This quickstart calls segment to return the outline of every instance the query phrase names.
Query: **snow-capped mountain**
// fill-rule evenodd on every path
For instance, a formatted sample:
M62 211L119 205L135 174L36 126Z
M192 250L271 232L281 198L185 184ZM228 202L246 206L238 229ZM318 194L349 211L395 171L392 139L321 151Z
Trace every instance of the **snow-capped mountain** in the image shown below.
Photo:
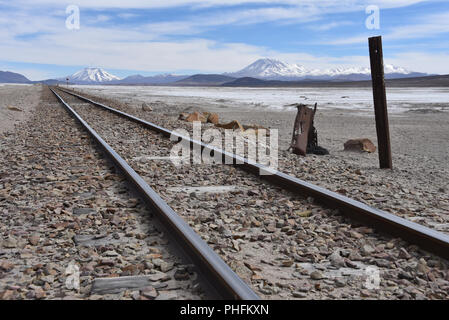
M301 77L305 75L307 71L305 67L300 65L292 64L288 64L278 60L266 58L267 59L260 59L251 64L245 68L237 72L233 73L229 73L228 75L239 78L240 77L270 78L279 77Z
M323 69L309 69L301 65L287 63L274 59L264 58L266 59L260 59L241 70L233 73L226 73L226 75L238 78L243 77L249 77L270 80L302 80L306 79L317 80L349 80L353 81L360 80L367 80L371 78L370 68L355 67L345 68ZM398 78L423 76L428 74L409 71L403 68L390 65L385 65L385 72L386 78Z
M115 81L120 80L120 78L116 76L111 74L103 69L99 68L88 67L81 70L67 77L71 83L97 83ZM64 78L60 80L65 80Z
M329 69L313 69L300 65L287 63L274 59L266 58L258 60L241 70L233 73L225 73L221 75L233 78L255 78L265 80L300 81L318 80L323 81L352 81L371 80L370 68L356 67L344 67ZM123 79L111 74L103 69L89 67L81 70L67 77L56 79L65 82L68 77L70 83L79 84L106 84L151 85L149 84L160 85L169 84L183 81L188 78L190 82L194 80L201 84L211 81L215 83L217 79L208 75L202 77L185 75L169 74L160 74L151 76L131 75ZM386 79L419 77L428 75L428 74L409 71L403 68L390 65L385 65L385 75Z

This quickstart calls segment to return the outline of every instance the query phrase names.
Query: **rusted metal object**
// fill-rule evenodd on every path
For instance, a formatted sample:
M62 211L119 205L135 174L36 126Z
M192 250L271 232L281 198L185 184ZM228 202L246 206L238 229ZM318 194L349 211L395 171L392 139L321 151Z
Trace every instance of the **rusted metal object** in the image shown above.
M292 149L293 153L304 156L307 154L307 150L310 145L313 144L317 145L317 137L315 128L313 126L313 122L317 107L317 103L316 103L313 110L305 105L301 104L297 105L298 112L295 121L292 139L290 149Z
M363 152L374 153L376 150L376 148L372 141L368 139L351 139L353 140L348 140L344 145L344 150L347 151L358 151Z

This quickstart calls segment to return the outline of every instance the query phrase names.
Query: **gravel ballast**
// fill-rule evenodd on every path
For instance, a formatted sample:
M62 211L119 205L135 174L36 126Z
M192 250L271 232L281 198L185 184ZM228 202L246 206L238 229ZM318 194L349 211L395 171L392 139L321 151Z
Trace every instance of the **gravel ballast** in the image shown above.
M169 240L146 207L130 192L124 179L97 149L87 134L67 112L48 89L44 87L40 101L28 122L22 124L0 136L0 299L134 299L141 300L164 299L202 299L206 297L198 284L197 275L191 265L185 264L172 249ZM79 275L79 289L73 287L75 275Z
M169 154L172 144L166 139L122 118L84 103L73 97L63 94L67 100L147 181L223 258L234 270L264 298L297 299L351 299L364 298L387 299L447 299L449 287L447 261L438 258L400 240L383 235L347 219L336 212L314 204L313 198L302 198L265 183L246 173L229 166L196 165L177 167L165 159ZM304 159L283 153L280 160L282 169L289 161L299 161L304 164L297 175L307 174L322 177L322 181L331 176L350 181L352 174L360 182L359 168L343 163L336 168L330 160L327 167L322 163L331 158L308 157ZM160 112L144 112L119 102L102 100L108 104L169 128L190 126ZM376 191L374 198L396 210L397 204L390 201L389 194L380 194L381 185ZM228 186L228 191L204 192L204 187ZM371 286L376 273L379 272L380 286ZM374 179L379 170L374 169L369 179ZM351 196L351 192L339 191ZM350 184L340 183L347 188ZM192 192L192 187L199 189Z

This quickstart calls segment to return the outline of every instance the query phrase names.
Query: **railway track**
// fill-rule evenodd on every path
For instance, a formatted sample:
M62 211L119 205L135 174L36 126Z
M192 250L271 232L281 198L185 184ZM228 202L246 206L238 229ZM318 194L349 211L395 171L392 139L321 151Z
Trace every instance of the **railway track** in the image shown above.
M224 299L255 300L259 298L201 239L159 196L107 143L69 106L53 89L50 89L67 109L79 122L96 142L136 189L143 199L157 214L163 224L169 231L183 251L195 264L202 273L202 275L213 290L214 296Z
M282 200L283 202L287 196L287 206L292 207L300 206L304 206L308 208L312 208L311 212L320 213L322 219L331 225L336 231L331 231L330 227L326 230L320 230L317 233L321 236L317 237L318 241L322 240L326 243L329 233L335 232L338 233L338 228L347 229L347 233L351 234L355 239L360 238L354 230L351 231L351 226L348 228L347 220L341 219L336 225L328 222L337 216L328 214L334 212L329 210L322 210L323 207L328 208L338 209L341 214L348 215L351 219L355 219L371 226L372 226L383 233L379 234L367 231L367 238L372 238L371 242L373 250L372 254L377 255L374 259L385 260L387 259L378 258L382 256L380 251L388 247L391 251L399 250L406 244L397 242L391 249L391 238L387 238L382 234L385 232L396 237L400 237L403 239L416 244L421 248L432 252L445 259L449 258L449 237L446 235L398 217L394 215L369 207L359 202L352 200L319 187L310 184L293 177L277 172L275 174L267 176L262 176L272 185L278 186L269 192L284 192L288 189L288 193L284 193ZM293 253L288 251L298 251L293 248L286 247L285 244L291 243L294 236L302 231L307 234L308 232L299 226L298 221L290 218L286 214L286 219L280 224L278 220L275 225L286 232L287 236L281 238L282 248L285 259L281 260L282 267L289 267L293 264L290 258L293 257L293 262L299 262L301 269L305 268L306 261L313 260L319 260L319 257L309 258L315 254L319 256L328 256L331 265L335 268L336 265L352 266L354 269L361 268L369 259L357 259L347 254L337 250L340 254L335 255L335 252L326 252L320 249L316 252L307 252L303 255L297 252ZM66 90L62 90L66 95L69 94L73 97L76 97L74 101L81 113L86 113L86 107L93 105L101 108L97 109L103 111L94 111L91 108L88 117L88 121L93 123L98 120L91 114L99 112L103 115L108 113L113 114L114 122L118 126L119 118L125 118L134 122L134 128L140 128L140 132L136 132L137 139L132 141L140 142L143 141L142 135L148 135L147 129L157 133L151 135L152 140L163 146L162 150L169 151L170 142L163 139L162 137L168 137L173 133L168 130L149 122L140 119L91 100L87 98ZM249 190L248 195L258 198L258 192L263 193L264 188L267 188L267 184L259 181L257 174L262 168L259 164L250 163L246 160L238 156L215 149L214 152L220 153L223 158L233 159L234 162L238 161L243 161L244 165L238 165L250 173L245 175L239 174L242 179L253 179L247 184L253 188L257 185L260 191ZM251 270L253 274L247 281L251 282L258 281L258 270L264 269L253 265L251 262L258 259L251 259L249 250L239 248L239 239L246 237L240 233L229 234L229 230L222 226L219 226L220 233L225 233L224 239L231 238L232 245L237 252L243 252L246 254L236 254L241 258L251 260L246 264L246 268ZM119 148L127 149L118 143L117 132L109 134L108 138ZM157 191L163 194L167 201L173 196L174 187L171 188L172 191L164 191L156 186ZM141 171L148 173L142 166L134 161L132 157L127 155L131 165ZM447 273L447 267L444 261L440 261L436 272ZM214 243L206 233L211 230L207 229L202 231L200 226L198 230L203 237L210 243ZM346 244L346 248L337 248L342 250L349 249L357 250L357 240L354 243ZM273 295L273 293L266 291L265 285L258 288L261 294L266 296ZM220 170L225 174L229 174L229 169L219 168L216 182L220 182ZM313 295L301 294L301 287L299 292L293 291L293 297L303 297L301 296L313 297ZM257 243L259 238L261 239L262 249L267 241L263 238L258 237L250 239ZM205 144L191 140L191 148L195 145L205 148ZM187 214L183 215L195 227L195 219ZM206 170L207 174L213 175L218 168L206 169L202 168L201 170ZM314 274L309 267L309 270L297 270L299 274ZM366 255L369 255L370 248L369 244L362 247ZM269 233L277 234L269 224L265 229ZM281 281L277 285L281 288L279 296L282 297L282 288L287 285ZM260 227L260 221L257 222L251 221L250 226ZM312 278L324 278L318 275L320 271L319 267ZM269 268L268 273L272 273L277 272L272 264ZM384 262L376 264L379 267L389 269ZM312 204L310 199L303 199L306 197L312 197L319 205ZM299 242L310 241L310 237L301 240L295 239L297 245ZM428 254L416 251L415 257L428 255ZM159 152L154 147L151 151L153 156ZM230 255L230 252L226 252L221 248L222 253L226 257ZM296 275L296 279L304 280L304 276ZM276 222L277 217L273 213L270 217ZM277 252L274 247L270 247L268 251ZM167 152L161 152L160 156L165 157ZM194 209L194 206L190 206L185 212ZM215 249L220 252L220 246L215 245ZM233 207L235 208L241 208L241 203ZM203 222L207 223L210 218L206 217ZM360 261L363 262L359 265L353 261ZM232 220L228 215L224 220ZM79 101L87 102L88 104L80 104ZM167 175L163 177L168 180ZM265 247L263 251L268 252ZM364 230L362 227L357 230ZM71 108L67 104L66 108ZM341 242L338 246L342 247ZM104 133L108 131L103 129ZM374 260L370 262L377 263ZM298 200L299 196L302 200ZM269 239L273 240L273 236ZM274 291L274 295L278 294ZM277 279L282 279L282 276ZM193 181L197 183L200 181ZM181 171L177 172L186 173ZM393 261L389 261L393 264Z

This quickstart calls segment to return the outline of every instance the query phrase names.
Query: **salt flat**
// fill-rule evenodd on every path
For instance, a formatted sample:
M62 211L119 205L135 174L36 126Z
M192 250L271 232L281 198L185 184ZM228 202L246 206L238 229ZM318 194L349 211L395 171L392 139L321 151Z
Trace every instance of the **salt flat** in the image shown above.
M162 98L166 101L181 102L190 101L199 101L213 105L239 108L244 107L267 108L271 110L284 111L291 108L290 104L299 103L318 103L321 109L346 109L362 111L372 111L372 90L367 88L247 88L207 87L179 87L157 86L74 86L79 89L88 88L94 92L103 92L113 97L131 97L142 100ZM389 111L394 114L421 107L425 103L429 107L445 110L449 110L449 88L388 88L387 93L389 104Z
M394 170L379 170L378 153L356 153L343 151L343 145L347 140L357 138L369 138L377 146L377 139L371 90L363 88L312 88L278 89L174 87L146 87L80 86L76 90L114 100L123 110L172 129L182 125L178 118L179 112L207 111L217 113L221 123L236 119L244 124L257 124L272 129L277 129L279 136L279 170L335 191L340 190L352 198L359 200L377 208L382 209L448 233L449 187L449 90L444 88L394 88L388 90L390 129ZM315 156L299 157L287 152L291 139L296 108L284 105L301 102L311 103L319 102L315 122L318 133L319 144L330 151L330 156ZM154 112L143 112L141 106L144 101L152 106ZM301 100L300 96L307 96L308 100Z

